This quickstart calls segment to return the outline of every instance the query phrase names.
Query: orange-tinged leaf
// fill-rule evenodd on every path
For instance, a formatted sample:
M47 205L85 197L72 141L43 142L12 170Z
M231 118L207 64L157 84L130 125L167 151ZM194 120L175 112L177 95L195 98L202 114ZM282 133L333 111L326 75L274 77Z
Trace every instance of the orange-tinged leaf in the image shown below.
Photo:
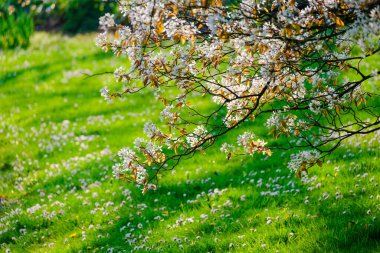
M164 25L162 21L163 20L159 20L157 23L156 28L157 34L162 34L164 31Z
M193 35L192 34L190 38L191 44L195 44L196 39L197 38Z
M221 0L213 0L212 2L212 6L216 6L221 7L223 4Z
M186 36L181 36L180 39L181 43L184 44L185 44L187 39Z
M337 26L339 27L343 27L345 25L343 21L338 17L335 17L335 20L334 20Z
M176 15L178 14L178 6L174 4L171 4L172 12L175 16Z
M207 7L208 3L208 1L206 0L201 0L201 4L203 7Z

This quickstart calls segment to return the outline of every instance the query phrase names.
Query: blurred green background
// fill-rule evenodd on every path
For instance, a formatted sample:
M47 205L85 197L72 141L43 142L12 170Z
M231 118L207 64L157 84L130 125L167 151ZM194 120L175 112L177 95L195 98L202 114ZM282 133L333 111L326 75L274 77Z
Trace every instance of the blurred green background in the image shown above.
M61 32L72 35L85 32L94 31L98 30L98 21L99 17L108 12L112 13L116 13L116 1L90 0L2 0L0 3L0 49L10 49L18 47L26 48L29 45L30 37L34 30L52 31Z
M106 13L114 13L117 17L117 0L0 0L0 49L13 49L18 47L25 48L30 44L30 37L35 30L40 31L49 31L60 32L71 35L98 30L98 21L99 17ZM226 0L224 4L232 6L238 4L241 0Z

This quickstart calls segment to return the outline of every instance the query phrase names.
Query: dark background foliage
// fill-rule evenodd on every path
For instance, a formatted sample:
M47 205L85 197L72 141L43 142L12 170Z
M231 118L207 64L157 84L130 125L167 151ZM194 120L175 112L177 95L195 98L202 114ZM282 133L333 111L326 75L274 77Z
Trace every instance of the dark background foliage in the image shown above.
M27 47L29 43L29 38L34 30L42 30L60 32L73 35L74 34L98 30L98 21L99 17L108 12L112 13L116 13L116 1L88 0L50 0L46 1L38 0L2 0L0 3L0 49L10 49L18 47Z
M37 30L48 30L61 31L65 33L72 34L81 33L91 31L96 31L98 27L98 18L108 12L112 13L116 13L116 1L110 1L106 2L101 0L55 0L50 3L50 10L43 12L38 15L35 15L36 27Z
M30 8L15 0L7 0L0 2L0 49L7 48L23 47L27 47L29 43L29 38L33 31L34 24L32 16L30 14Z

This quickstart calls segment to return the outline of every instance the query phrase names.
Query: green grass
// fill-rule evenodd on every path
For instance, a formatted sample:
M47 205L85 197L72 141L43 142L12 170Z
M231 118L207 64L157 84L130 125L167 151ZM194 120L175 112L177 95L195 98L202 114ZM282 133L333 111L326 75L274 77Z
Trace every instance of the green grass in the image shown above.
M131 145L135 137L142 135L142 126L150 119L158 122L159 109L150 92L127 97L122 101L106 102L100 97L99 89L106 85L111 88L119 87L110 74L86 79L84 73L99 73L112 71L119 66L128 64L125 58L118 58L101 52L94 45L94 35L84 35L73 37L38 33L33 36L29 50L0 52L0 250L15 252L102 252L112 249L116 252L147 251L147 247L154 252L277 252L380 252L380 226L379 177L379 133L349 140L321 167L311 168L308 182L302 182L286 169L287 154L277 153L268 159L262 156L226 159L217 147L208 150L205 155L196 155L193 159L182 162L175 171L164 174L157 191L142 195L140 189L112 178L112 166L116 159L114 154L122 147Z

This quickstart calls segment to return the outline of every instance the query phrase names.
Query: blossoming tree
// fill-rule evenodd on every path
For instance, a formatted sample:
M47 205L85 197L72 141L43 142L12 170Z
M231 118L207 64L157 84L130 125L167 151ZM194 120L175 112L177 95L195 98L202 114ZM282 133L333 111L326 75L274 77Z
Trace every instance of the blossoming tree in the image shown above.
M161 128L152 122L145 124L144 131L147 137L136 139L134 149L124 148L119 152L122 162L114 166L114 175L135 182L145 191L154 187L159 171L170 169L183 159L208 148L220 137L249 122L251 131L240 134L236 142L224 143L221 148L228 158L234 155L259 153L270 156L275 150L299 148L291 157L288 167L299 174L315 164L320 164L323 158L339 146L342 141L352 136L366 134L379 130L378 87L379 71L366 65L366 58L378 56L380 48L380 8L377 0L243 0L237 5L227 5L220 0L120 0L118 6L128 21L127 25L116 24L112 15L108 14L100 19L100 25L104 32L97 37L97 45L106 50L111 50L117 55L127 55L131 63L129 70L121 67L113 73L118 80L127 84L123 91L109 91L106 87L101 90L103 96L107 99L138 92L144 89L153 89L156 99L166 105L160 115L163 122ZM271 145L263 138L278 138L286 135L286 145ZM212 100L213 106L206 111L196 100ZM258 137L254 129L263 124L267 127L267 134Z

